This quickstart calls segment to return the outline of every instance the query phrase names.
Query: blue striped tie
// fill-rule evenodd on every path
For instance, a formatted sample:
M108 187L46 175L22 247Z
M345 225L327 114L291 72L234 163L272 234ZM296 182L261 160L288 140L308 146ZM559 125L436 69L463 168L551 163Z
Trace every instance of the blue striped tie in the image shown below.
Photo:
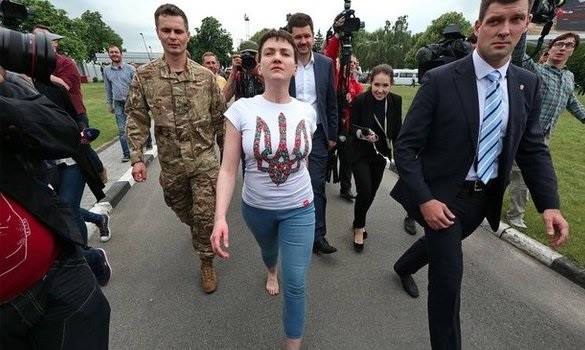
M501 74L497 71L493 71L486 76L490 82L487 92L482 123L480 130L477 159L477 175L481 181L485 184L491 179L496 167L501 147L500 145L501 141L500 135L503 122L502 117L504 110L502 96L502 90L500 87L499 81Z

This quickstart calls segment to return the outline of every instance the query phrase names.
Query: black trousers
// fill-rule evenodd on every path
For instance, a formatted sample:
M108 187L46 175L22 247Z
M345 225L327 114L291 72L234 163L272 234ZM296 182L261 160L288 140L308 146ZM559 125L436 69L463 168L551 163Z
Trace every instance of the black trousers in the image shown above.
M357 194L354 207L354 215L353 228L365 228L367 211L368 211L372 203L382 180L385 167L385 160L380 156L373 156L371 157L363 158L356 161L352 164L352 168L354 176Z
M340 193L346 193L351 191L351 187L352 169L350 162L348 160L348 152L352 151L350 150L348 142L339 142L338 145L338 151L339 171L340 189Z
M449 208L456 217L454 224L447 229L436 231L429 228L419 212L412 216L425 228L425 236L417 241L399 258L394 267L399 275L413 274L429 263L428 276L428 315L431 345L434 350L461 349L460 310L460 304L461 286L463 271L462 240L469 236L481 223L485 216L487 204L487 190L477 192L468 188L459 193L453 203Z

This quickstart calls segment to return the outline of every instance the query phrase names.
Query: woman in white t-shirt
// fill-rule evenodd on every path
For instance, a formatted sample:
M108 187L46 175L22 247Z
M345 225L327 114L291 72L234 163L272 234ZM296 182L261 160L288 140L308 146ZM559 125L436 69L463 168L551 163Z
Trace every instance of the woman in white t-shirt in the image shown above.
M287 349L299 349L303 333L306 304L306 277L310 261L315 222L312 187L307 167L307 161L311 148L312 135L316 128L316 113L311 105L292 98L289 94L290 81L296 70L297 56L293 38L287 31L271 30L260 40L258 53L259 69L264 79L266 89L262 95L238 100L226 112L226 133L223 157L217 184L215 223L211 239L213 251L220 257L228 258L228 229L226 214L234 189L241 151L243 149L245 174L242 195L242 214L261 249L263 261L267 268L266 290L271 295L278 295L279 289L276 266L279 252L281 261L281 277L284 293L283 318Z

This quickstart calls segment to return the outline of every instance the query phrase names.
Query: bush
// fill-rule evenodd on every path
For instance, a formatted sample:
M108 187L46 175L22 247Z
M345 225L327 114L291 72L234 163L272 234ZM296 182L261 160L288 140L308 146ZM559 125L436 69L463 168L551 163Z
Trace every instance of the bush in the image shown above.
M97 83L99 81L97 77L93 77L92 81L94 82L92 83Z

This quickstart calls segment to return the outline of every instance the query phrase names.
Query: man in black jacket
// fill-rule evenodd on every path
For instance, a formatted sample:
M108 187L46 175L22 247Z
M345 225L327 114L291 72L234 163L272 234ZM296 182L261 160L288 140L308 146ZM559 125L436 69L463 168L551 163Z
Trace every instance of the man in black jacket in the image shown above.
M78 227L72 218L70 207L62 202L42 177L41 159L54 159L68 157L77 151L80 141L80 135L76 124L67 114L41 95L32 93L5 80L0 73L0 254L0 349L58 348L63 349L108 349L108 340L110 307L79 249L84 243Z
M460 320L459 315L463 269L462 240L475 231L485 217L494 231L498 229L504 193L514 158L520 167L538 210L542 213L551 245L556 248L565 242L569 234L568 224L560 213L556 178L548 149L538 122L541 103L539 78L535 75L510 63L512 51L530 22L529 0L481 0L479 18L475 24L475 33L478 38L476 50L470 56L427 72L410 108L397 141L395 160L400 177L391 194L425 229L425 237L414 243L394 266L407 292L412 292L415 286L411 275L427 264L429 265L428 310L430 338L433 349L461 349Z

